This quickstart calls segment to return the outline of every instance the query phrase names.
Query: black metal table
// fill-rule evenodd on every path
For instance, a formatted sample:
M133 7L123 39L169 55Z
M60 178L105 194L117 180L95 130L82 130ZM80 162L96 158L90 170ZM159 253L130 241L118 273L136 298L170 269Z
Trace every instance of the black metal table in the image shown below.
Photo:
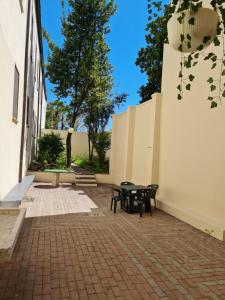
M122 186L117 186L116 188L121 190L124 195L124 196L128 201L127 205L124 205L124 210L129 213L139 212L138 211L138 207L135 207L134 204L135 195L138 191L143 190L150 190L150 188L145 186L139 185L124 185ZM146 211L150 210L149 209L149 207L146 207Z

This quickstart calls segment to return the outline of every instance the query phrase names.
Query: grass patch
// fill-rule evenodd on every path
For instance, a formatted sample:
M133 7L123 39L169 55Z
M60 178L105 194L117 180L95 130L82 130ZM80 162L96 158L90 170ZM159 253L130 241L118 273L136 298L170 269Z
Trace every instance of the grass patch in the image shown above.
M91 161L90 162L88 156L83 156L79 155L72 159L72 160L75 164L81 168L82 168L95 173L101 173L105 174L109 173L109 160L106 161L103 168L100 168L98 159L97 157L93 157L93 160Z

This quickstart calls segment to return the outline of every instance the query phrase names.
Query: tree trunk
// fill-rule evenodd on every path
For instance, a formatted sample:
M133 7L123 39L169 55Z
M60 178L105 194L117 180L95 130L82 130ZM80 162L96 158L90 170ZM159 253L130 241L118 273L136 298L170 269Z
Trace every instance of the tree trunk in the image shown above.
M91 161L92 160L91 155L91 144L90 133L88 133L88 145L89 157L89 161Z
M62 115L61 122L61 130L64 130L64 115Z
M91 162L93 160L93 156L94 148L92 143L91 148Z
M66 144L67 160L67 167L68 169L71 165L71 139L72 135L73 134L69 133L68 132L66 140Z

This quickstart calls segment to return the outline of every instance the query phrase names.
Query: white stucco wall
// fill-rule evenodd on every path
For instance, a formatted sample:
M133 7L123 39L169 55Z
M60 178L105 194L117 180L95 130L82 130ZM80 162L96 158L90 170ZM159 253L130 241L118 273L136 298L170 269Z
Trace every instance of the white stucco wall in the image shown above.
M20 149L21 139L22 117L23 98L24 76L24 67L26 36L27 12L28 0L23 0L23 13L21 10L19 1L11 0L1 0L0 3L0 136L1 140L0 149L0 200L18 183L19 175ZM14 83L14 72L15 64L19 72L20 77L19 86L18 111L18 122L16 123L12 121ZM34 115L37 120L37 105L38 103L37 88L35 88L36 91L34 97ZM26 172L26 141L25 139L23 166L23 176ZM32 2L32 12L34 20L36 19L34 0ZM34 48L36 47L37 39L34 33ZM34 31L38 32L34 21Z

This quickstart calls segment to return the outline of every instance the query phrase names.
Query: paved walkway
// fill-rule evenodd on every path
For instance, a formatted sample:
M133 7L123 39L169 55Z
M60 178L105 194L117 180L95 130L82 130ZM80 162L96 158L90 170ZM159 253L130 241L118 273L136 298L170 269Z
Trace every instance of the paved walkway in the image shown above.
M28 191L27 196L27 201L23 202L21 206L27 208L26 215L27 218L34 217L50 216L59 215L63 215L71 213L86 213L90 212L97 207L90 197L81 189L74 189L72 185L64 184L57 188L53 188L51 184L36 184L33 188ZM34 201L30 202L29 203L29 199Z
M97 188L82 188L83 192L94 201L99 208L94 213L74 214L26 218L11 261L0 265L0 299L143 299L225 299L225 244L216 240L168 215L159 211L153 212L153 217L146 213L141 220L138 215L129 215L120 211L115 215L109 211L110 193L110 188L101 186ZM72 187L66 187L57 191L65 200ZM45 197L47 203L46 190L42 189L37 193L33 187L33 191L37 198ZM74 192L81 189L74 188Z

